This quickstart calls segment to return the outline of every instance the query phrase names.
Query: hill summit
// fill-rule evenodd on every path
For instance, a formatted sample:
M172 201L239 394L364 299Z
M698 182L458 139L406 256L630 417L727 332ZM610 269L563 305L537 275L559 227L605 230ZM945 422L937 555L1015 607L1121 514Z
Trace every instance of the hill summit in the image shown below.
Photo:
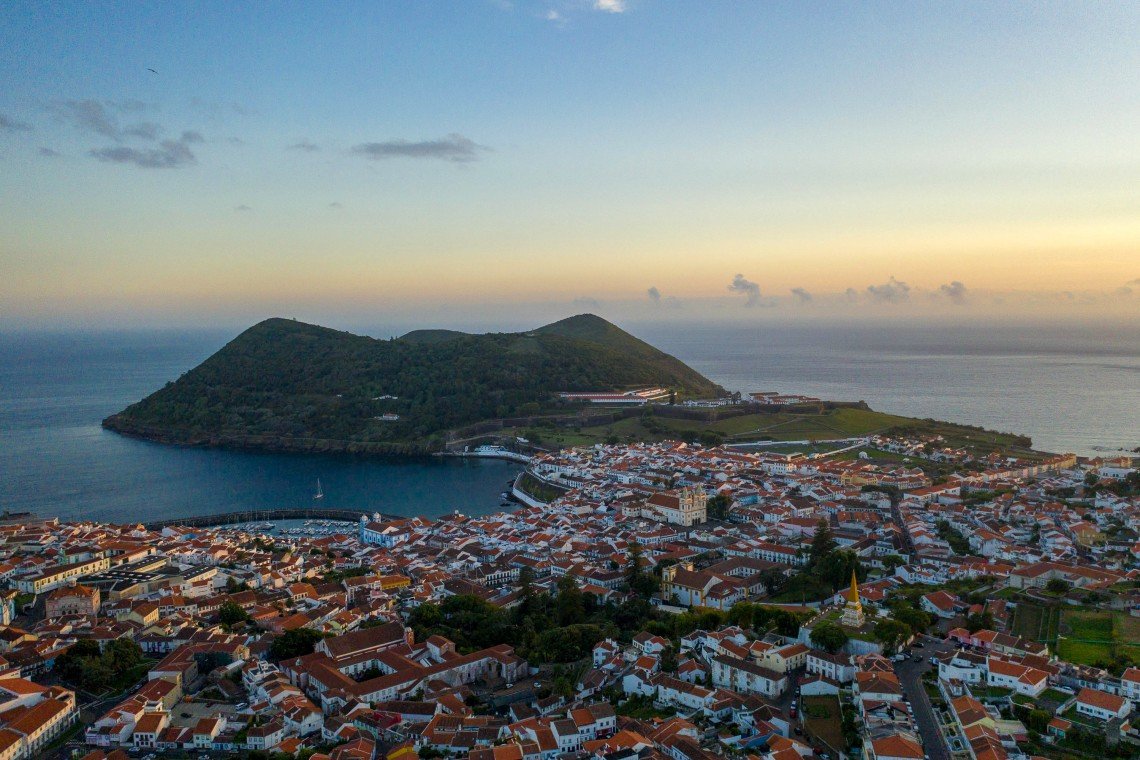
M523 333L470 334L447 330L418 330L396 339L381 340L287 319L271 318L252 326L184 376L102 422L107 429L156 441L190 445L232 446L268 450L394 452L438 449L453 430L485 420L550 412L564 406L558 391L617 391L643 386L664 386L683 396L715 396L724 390L684 364L596 315L581 314Z

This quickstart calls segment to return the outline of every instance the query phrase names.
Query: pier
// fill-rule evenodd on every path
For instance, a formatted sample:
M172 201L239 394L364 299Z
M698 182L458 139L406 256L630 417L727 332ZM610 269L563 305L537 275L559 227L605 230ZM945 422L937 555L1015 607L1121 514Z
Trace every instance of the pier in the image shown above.
M343 521L354 523L358 522L361 516L375 514L371 511L321 508L309 508L247 510L207 515L197 515L166 519L144 523L146 529L155 530L170 526L207 527L257 522L269 522L281 520L317 519ZM386 520L399 519L388 515L381 515L381 519Z

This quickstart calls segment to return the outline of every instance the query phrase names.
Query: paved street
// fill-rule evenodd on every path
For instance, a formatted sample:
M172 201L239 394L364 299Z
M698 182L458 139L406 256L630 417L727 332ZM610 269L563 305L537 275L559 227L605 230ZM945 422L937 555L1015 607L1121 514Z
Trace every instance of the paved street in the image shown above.
M922 649L911 649L911 658L903 662L896 663L895 668L905 695L912 705L916 722L923 742L926 755L932 760L950 760L949 752L938 728L938 722L921 679L923 674L934 667L930 662L930 657L952 650L955 646L942 640L924 636L920 639L924 645ZM913 662L913 655L921 655L921 662Z

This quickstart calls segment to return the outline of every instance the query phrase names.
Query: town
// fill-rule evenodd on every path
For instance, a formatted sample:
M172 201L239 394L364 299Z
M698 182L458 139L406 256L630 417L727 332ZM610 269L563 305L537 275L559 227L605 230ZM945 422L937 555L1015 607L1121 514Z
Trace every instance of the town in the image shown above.
M40 757L280 757L408 760L443 757L489 760L754 758L758 760L985 760L1140 756L1140 723L1131 723L1140 695L1140 473L1131 459L978 454L932 437L871 435L819 454L674 442L595 445L537 454L514 485L518 509L482 516L387 518L377 514L310 532L252 523L218 527L113 525L8 515L0 525L0 577L6 584L0 617L0 760Z

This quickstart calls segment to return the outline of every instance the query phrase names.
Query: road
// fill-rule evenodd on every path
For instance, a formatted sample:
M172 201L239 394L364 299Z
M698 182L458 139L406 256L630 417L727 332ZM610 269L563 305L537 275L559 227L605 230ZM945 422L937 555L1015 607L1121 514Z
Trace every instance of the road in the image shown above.
M924 636L919 639L925 645L921 648L911 650L912 658L894 665L905 695L912 705L915 719L924 746L925 754L932 760L950 760L950 755L942 735L928 695L921 679L923 674L933 668L930 662L931 657L954 649L955 645L936 638ZM913 655L921 655L921 661L917 663L913 662Z

